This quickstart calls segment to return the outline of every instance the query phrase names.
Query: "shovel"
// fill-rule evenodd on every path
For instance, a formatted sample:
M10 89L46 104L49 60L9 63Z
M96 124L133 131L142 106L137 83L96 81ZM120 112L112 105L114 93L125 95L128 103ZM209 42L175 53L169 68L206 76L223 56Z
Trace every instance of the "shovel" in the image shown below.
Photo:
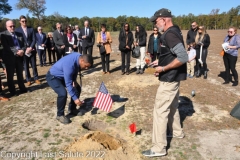
M202 59L202 48L203 46L201 44L200 53L200 58L198 60L200 64L201 62L201 66L203 64Z

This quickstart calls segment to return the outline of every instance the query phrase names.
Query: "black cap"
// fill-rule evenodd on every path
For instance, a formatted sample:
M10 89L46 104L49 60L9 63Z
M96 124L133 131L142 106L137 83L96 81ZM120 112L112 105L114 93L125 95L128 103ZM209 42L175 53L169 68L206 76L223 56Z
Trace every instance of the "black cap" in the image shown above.
M159 10L154 13L154 14L150 19L150 21L154 22L154 20L155 22L158 17L172 17L171 11L169 9L163 8Z

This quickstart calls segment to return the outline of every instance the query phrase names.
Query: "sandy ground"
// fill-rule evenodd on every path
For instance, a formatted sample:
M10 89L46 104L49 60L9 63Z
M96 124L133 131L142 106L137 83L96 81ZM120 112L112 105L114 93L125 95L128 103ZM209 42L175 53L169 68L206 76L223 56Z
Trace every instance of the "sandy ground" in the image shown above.
M80 99L85 101L86 104L84 108L87 112L84 116L76 117L71 117L72 123L67 125L63 125L56 120L56 95L52 89L46 84L45 75L50 66L44 67L38 66L39 75L42 85L38 86L34 84L29 87L30 93L23 94L13 98L8 102L0 102L0 159L18 159L18 155L23 159L77 159L132 160L149 159L142 156L141 151L151 148L152 122L152 115L154 99L159 82L152 74L152 70L148 69L143 75L138 75L134 74L135 59L131 59L132 74L128 75L121 75L120 66L120 52L117 50L118 46L117 37L118 33L112 33L113 39L111 59L111 75L102 75L100 59L96 45L94 48L95 63L94 68L83 72L83 90ZM224 67L222 59L219 55L222 41L227 32L224 30L208 31L211 39L211 43L207 60L209 70L208 75L208 79L198 78L188 79L181 83L179 105L179 110L184 131L187 136L183 139L168 139L168 155L157 159L215 159L238 160L240 156L240 121L230 116L229 114L231 110L239 100L240 93L239 86L233 87L230 85L221 85L224 81L222 77L224 71ZM102 81L104 82L114 101L111 111L108 113L98 110L92 110L92 103ZM89 131L81 126L87 120L97 120L103 123L105 127L97 126L97 131ZM130 134L129 125L134 122L137 124L138 135ZM194 89L197 95L192 98L191 93ZM238 61L236 70L240 71L240 66ZM184 39L186 35L187 31L183 31ZM2 73L1 73L4 82L7 82Z

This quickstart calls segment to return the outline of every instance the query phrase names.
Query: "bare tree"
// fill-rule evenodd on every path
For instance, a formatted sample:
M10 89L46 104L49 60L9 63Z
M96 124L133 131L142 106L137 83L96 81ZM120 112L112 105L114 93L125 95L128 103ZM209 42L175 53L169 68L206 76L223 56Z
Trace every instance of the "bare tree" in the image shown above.
M212 9L211 13L210 11L210 16L211 14L214 18L215 23L214 21L215 24L214 27L216 31L217 27L217 21L219 20L219 16L218 16L220 9Z
M20 10L23 9L28 9L29 12L39 20L41 20L42 16L44 16L44 11L45 13L46 7L45 8L46 1L44 0L18 0L18 3L16 4L16 8Z

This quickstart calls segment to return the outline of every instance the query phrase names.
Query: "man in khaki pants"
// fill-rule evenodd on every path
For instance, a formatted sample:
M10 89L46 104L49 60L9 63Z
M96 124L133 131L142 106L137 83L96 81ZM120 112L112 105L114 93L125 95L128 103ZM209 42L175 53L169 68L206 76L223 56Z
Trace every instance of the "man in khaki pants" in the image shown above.
M184 138L184 134L180 124L180 118L178 110L178 106L179 90L180 81L186 80L186 76L187 72L186 63L188 60L188 55L184 47L184 44L182 34L178 26L173 26L172 19L172 15L170 10L163 8L157 11L156 11L154 15L150 20L155 23L159 30L159 31L164 32L160 39L161 43L160 47L161 51L159 58L159 60L154 61L149 65L155 66L155 76L159 75L160 84L156 95L154 108L153 115L153 135L152 139L153 147L150 149L142 152L143 155L149 157L163 156L167 154L166 148L167 144L167 137ZM171 133L167 136L167 125Z

